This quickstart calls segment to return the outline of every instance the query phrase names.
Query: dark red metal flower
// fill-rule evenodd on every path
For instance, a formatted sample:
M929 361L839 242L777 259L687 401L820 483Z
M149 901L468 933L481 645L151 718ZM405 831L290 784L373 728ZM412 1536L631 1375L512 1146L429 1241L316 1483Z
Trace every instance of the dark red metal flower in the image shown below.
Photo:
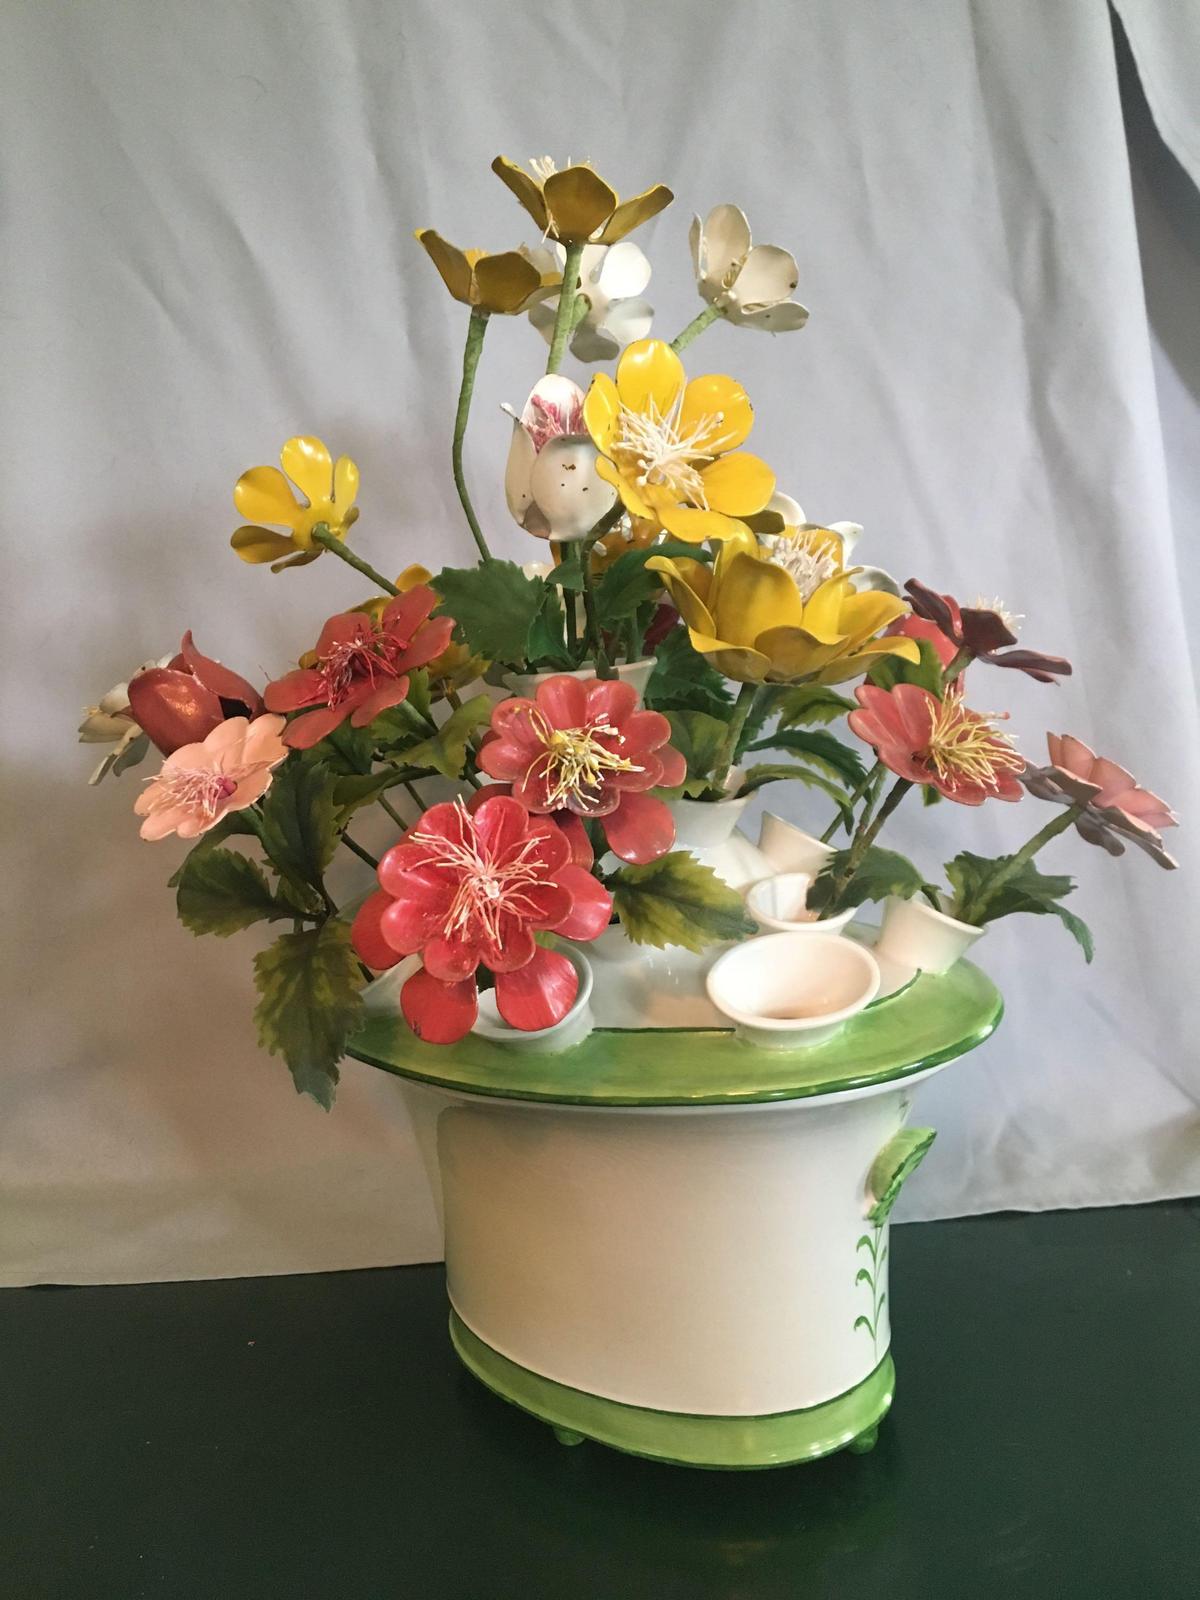
M995 606L961 607L952 596L937 593L911 578L904 586L915 616L935 625L955 648L953 653L963 650L973 659L984 660L995 666L1020 670L1040 682L1050 683L1073 672L1070 663L1064 658L1022 648L1009 648L1017 645L1017 637L1003 613ZM943 658L943 667L954 657Z
M256 718L264 712L264 700L248 681L197 650L190 630L183 636L179 653L164 667L152 667L131 678L128 688L130 710L134 719L164 756L188 744L200 743L222 722L234 717Z

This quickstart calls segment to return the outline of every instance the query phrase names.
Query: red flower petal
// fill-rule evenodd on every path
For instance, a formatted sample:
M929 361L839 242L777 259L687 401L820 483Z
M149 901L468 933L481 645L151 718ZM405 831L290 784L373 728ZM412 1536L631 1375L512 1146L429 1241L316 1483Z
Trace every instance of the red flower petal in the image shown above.
M134 718L162 754L169 755L184 745L202 742L225 718L219 697L190 673L164 668L151 668L134 676L130 681L128 690L130 707Z
M687 767L685 757L672 746L667 745L656 752L660 765L660 773L656 784L665 787L677 787L683 783L687 774Z
M267 710L278 713L283 713L325 704L327 699L325 682L321 674L314 669L295 669L283 677L268 684L265 691L265 705Z
M585 941L596 938L610 924L612 913L612 895L591 873L576 865L569 865L559 871L558 881L572 896L572 908L567 917L553 927L553 931L571 939Z
M392 599L384 609L381 621L382 631L398 645L407 645L438 602L438 597L432 588L427 585L420 585Z
M474 812L475 827L481 841L495 858L504 858L525 837L530 819L524 807L512 795L491 797Z
M392 897L380 889L370 895L360 908L354 919L351 930L351 942L356 953L367 966L382 971L394 966L401 958L400 953L385 939L380 924L382 916L393 904Z
M570 850L571 863L589 869L595 861L594 851L583 823L575 814L564 811L554 813L553 821L567 840Z
M586 684L586 718L579 721L605 721L621 729L623 734L629 733L625 723L635 720L638 703L637 692L630 683L620 679L602 680L596 679ZM664 743L670 733L669 722L658 713L644 712L642 716L655 718L662 723L664 731L656 743Z
M473 975L480 960L481 952L476 947L456 938L441 936L431 938L425 943L422 953L423 964L431 976L445 983L457 982Z
M334 615L327 620L322 629L314 651L319 658L329 654L334 646L358 643L370 643L375 637L375 630L370 618L361 613L348 612Z
M570 728L583 726L587 719L588 688L581 680L565 675L556 675L537 686L535 699L538 708L553 728Z
M401 895L394 898L389 896L390 904L381 914L381 931L384 938L399 954L412 954L422 949L427 941L442 934L453 891L443 884L431 885L424 883L414 874L410 876ZM465 974L455 973L446 976L461 976Z
M500 937L496 944L488 944L481 952L481 958L494 974L511 973L524 967L535 958L538 948L532 932L528 926L512 917L506 916L501 918Z
M548 816L527 817L527 834L540 840L539 848L526 858L535 861L542 867L547 878L556 877L560 868L566 865L571 858L573 845L555 819Z
M442 983L422 969L405 981L400 998L401 1010L409 1026L417 1037L433 1044L448 1044L456 1042L470 1032L478 1013L476 981L472 978L454 983Z
M351 722L354 727L365 727L385 710L402 702L408 694L410 680L406 675L395 679L386 680L368 693L359 703L352 713Z
M453 618L437 618L421 627L408 645L395 656L394 665L400 670L412 670L425 665L443 653L450 643L454 627Z
M283 735L283 742L291 749L308 749L325 737L345 720L350 711L350 705L345 703L337 708L322 707L306 712L289 723Z
M533 959L518 971L497 974L495 981L496 1004L501 1016L510 1026L523 1031L533 1031L551 1026L565 1017L575 1003L579 982L578 973L569 959L560 953L539 947Z
M508 783L522 779L541 752L539 748L535 748L499 734L493 736L482 745L477 758L479 767L490 776Z
M648 794L624 792L618 809L602 820L608 843L613 852L627 862L641 864L654 860L670 849L675 840L675 825L669 809L663 801Z
M511 785L507 783L497 783L484 786L474 791L464 803L466 811L473 815L483 803L499 796L511 794Z
M181 642L180 655L188 670L206 687L222 699L232 701L245 706L250 719L260 715L263 709L263 701L257 690L245 679L225 667L219 662L202 654L195 646L191 630L185 633Z

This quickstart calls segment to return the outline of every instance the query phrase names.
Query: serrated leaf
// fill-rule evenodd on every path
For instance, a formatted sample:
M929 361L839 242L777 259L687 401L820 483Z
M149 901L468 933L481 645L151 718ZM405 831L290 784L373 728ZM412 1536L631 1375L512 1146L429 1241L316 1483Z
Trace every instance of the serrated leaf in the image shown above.
M751 793L769 783L779 781L797 781L808 787L819 789L830 797L838 807L847 828L851 827L853 822L853 811L850 797L841 787L811 767L801 766L789 763L765 763L752 766L745 771L740 793Z
M827 686L816 684L802 684L786 688L776 705L779 716L779 725L783 728L829 724L857 708L857 702L839 694Z
M535 665L569 669L573 664L567 649L565 615L559 594L554 588L547 586L544 593L542 605L529 630L526 647L527 660Z
M596 587L595 598L597 614L602 627L611 628L634 614L638 608L659 594L663 587L661 574L646 571L646 563L652 556L683 557L694 560L706 554L695 546L668 540L653 545L629 550L620 555L605 571Z
M195 855L208 851L227 838L237 836L247 836L258 837L258 829L255 819L256 814L248 809L235 812L229 812L199 839L166 883L169 888L177 888L189 862Z
M333 918L316 928L284 934L255 958L255 979L260 998L255 1014L260 1045L272 1054L283 1056L299 1092L308 1094L327 1110L331 1107L339 1074L338 1065L349 1037L360 1021L362 976L351 946L349 925Z
M1012 856L985 858L963 851L945 866L947 877L955 893L956 914L966 912L966 919L982 925L1013 914L1051 915L1056 916L1079 945L1089 964L1095 955L1091 931L1083 920L1059 903L1076 888L1070 875L1041 873L1032 862L1026 862L1014 876L993 891L988 886L1011 862Z
M704 712L690 710L665 712L672 728L670 744L685 758L687 771L684 784L666 793L696 795L709 786L714 767L724 746L728 730L725 722Z
M178 917L194 935L210 934L226 937L259 921L294 917L299 913L293 904L276 896L265 874L257 862L237 852L217 847L191 853L181 868L176 899Z
M907 898L921 892L925 885L923 876L914 864L897 852L873 846L865 853L853 877L839 900L838 909L856 907L868 901L881 900L892 894ZM850 851L843 849L827 859L821 873L809 891L808 902L813 909L824 910L830 905L835 881L847 868Z
M456 621L455 637L468 644L473 653L514 667L525 664L530 631L542 607L546 586L542 579L527 577L516 563L493 560L476 567L464 569L446 568L432 579L432 586L442 598L436 614L452 616Z
M331 773L350 774L370 772L375 741L372 731L367 728L356 728L347 720L308 750L298 753L299 761L308 765L323 763Z
M656 663L643 696L646 707L663 711L676 710L699 710L719 715L732 704L732 696L721 677L691 645L686 629L681 626L667 635L656 650Z
M686 851L674 851L643 865L625 865L607 880L613 894L615 910L630 941L660 948L674 944L698 952L714 942L740 939L756 932L756 924L747 917L741 896Z
M796 729L778 729L747 747L750 752L779 749L805 757L812 763L840 779L851 789L856 788L865 777L865 770L858 753L827 732Z
M287 763L276 771L273 784L262 801L260 834L265 852L280 874L302 889L317 887L337 845L333 795L335 777L323 764Z
M464 770L469 737L474 730L490 720L493 703L487 694L479 694L456 708L437 733L416 746L405 750L406 762L414 766L431 768L450 779L460 778Z
M927 690L939 699L944 696L945 686L940 659L929 639L916 640L920 653L920 662L912 663L897 656L881 656L871 668L867 676L871 684L889 690L899 683L912 683Z
M578 592L583 589L583 573L578 554L573 553L560 561L545 577L545 583L567 591Z

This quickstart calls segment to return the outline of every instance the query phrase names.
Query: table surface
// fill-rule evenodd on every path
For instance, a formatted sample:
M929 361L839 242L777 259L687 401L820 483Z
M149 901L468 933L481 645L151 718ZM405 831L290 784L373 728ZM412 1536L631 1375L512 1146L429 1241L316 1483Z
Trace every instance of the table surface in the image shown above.
M544 1427L487 1393L459 1367L449 1348L441 1267L151 1286L9 1290L0 1295L0 1359L4 1388L0 1481L0 1593L15 1600L286 1600L842 1600L1022 1600L1195 1599L1200 1558L1200 1425L1196 1357L1200 1310L1200 1206L1179 1205L907 1225L893 1230L896 1403L873 1453L762 1473L709 1473L670 1468L586 1444L567 1450Z

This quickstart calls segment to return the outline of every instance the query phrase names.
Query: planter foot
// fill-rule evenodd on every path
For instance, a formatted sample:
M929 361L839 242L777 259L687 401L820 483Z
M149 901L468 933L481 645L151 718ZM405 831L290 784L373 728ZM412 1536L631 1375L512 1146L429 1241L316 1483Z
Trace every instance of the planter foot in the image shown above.
M553 1430L555 1437L560 1444L566 1446L577 1446L584 1442L584 1435L570 1428L554 1425Z
M874 1449L878 1436L878 1426L876 1425L865 1430L848 1443L846 1447L850 1452L857 1454L867 1453Z

